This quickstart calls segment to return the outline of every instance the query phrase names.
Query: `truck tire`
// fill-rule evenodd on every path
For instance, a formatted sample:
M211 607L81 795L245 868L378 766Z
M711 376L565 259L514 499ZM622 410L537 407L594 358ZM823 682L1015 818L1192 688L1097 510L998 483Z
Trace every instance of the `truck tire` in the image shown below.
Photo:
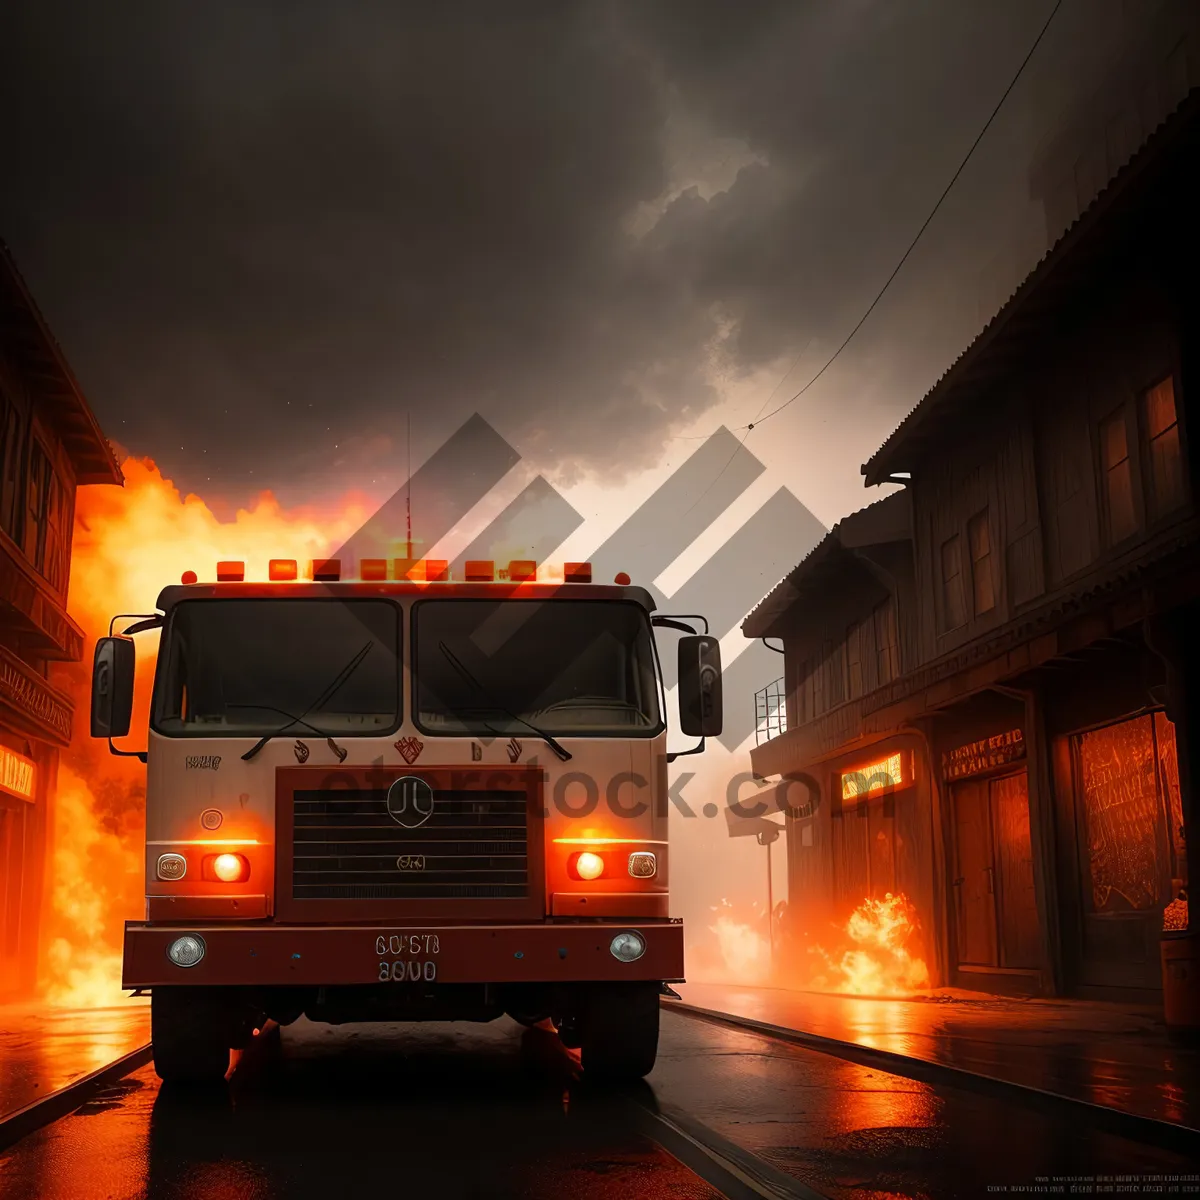
M164 1082L194 1084L222 1082L228 1070L235 1031L230 1008L220 990L213 988L172 986L153 988L151 998L151 1030L153 1057L156 1073Z
M659 1039L660 985L652 981L597 986L590 993L582 1025L580 1051L585 1078L603 1082L633 1082L649 1074L655 1064Z

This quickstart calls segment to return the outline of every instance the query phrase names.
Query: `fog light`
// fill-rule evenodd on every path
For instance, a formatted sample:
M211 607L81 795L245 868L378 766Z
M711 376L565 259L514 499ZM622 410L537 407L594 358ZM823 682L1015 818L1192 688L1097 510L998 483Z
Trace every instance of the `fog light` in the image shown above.
M207 878L226 883L243 882L249 878L250 869L248 860L242 855L230 853L223 853L205 858L203 874Z
M174 881L182 879L186 874L187 865L184 857L176 853L169 853L159 856L157 863L157 876L159 880Z
M628 862L628 871L630 876L636 878L650 878L655 876L657 870L656 857L654 852L631 852Z
M598 878L603 874L604 862L600 855L589 851L579 854L575 860L575 871L582 880L593 880Z
M197 965L205 955L206 949L203 939L196 935L185 935L174 940L170 945L167 951L168 958L178 967L187 968Z
M610 950L614 957L623 962L632 962L640 958L644 953L646 948L644 940L640 935L634 932L623 932L614 937L610 945Z

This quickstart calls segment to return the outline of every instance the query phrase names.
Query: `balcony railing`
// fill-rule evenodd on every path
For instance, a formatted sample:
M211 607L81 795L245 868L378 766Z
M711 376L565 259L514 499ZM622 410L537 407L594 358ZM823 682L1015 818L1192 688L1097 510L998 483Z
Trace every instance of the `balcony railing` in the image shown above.
M756 725L756 746L760 744L782 734L787 729L786 710L786 695L782 676L755 693Z

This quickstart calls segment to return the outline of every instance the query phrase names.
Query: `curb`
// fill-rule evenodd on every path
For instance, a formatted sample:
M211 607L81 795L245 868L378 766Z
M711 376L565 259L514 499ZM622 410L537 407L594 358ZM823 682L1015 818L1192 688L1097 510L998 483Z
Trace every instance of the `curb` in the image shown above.
M118 1081L151 1061L152 1049L150 1044L146 1044L109 1064L59 1089L0 1119L0 1153L7 1150L23 1137L69 1114L91 1099L93 1093Z
M901 1077L928 1084L948 1086L994 1098L1004 1098L1041 1111L1085 1119L1093 1127L1122 1138L1200 1159L1200 1130L1112 1108L962 1068L801 1031L664 998L662 1008L691 1018L766 1036Z

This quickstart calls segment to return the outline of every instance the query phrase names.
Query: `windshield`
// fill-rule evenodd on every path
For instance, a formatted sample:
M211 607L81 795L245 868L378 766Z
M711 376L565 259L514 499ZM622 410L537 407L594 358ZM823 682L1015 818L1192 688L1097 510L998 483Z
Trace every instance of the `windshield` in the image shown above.
M662 729L653 639L647 613L641 606L628 602L489 600L423 600L413 607L413 621L416 724L430 734L464 733L527 736L538 733L567 736L651 736Z
M173 736L259 736L281 730L298 737L372 735L390 732L400 724L400 608L389 601L315 598L182 601L173 611L160 653L154 705L155 730Z

